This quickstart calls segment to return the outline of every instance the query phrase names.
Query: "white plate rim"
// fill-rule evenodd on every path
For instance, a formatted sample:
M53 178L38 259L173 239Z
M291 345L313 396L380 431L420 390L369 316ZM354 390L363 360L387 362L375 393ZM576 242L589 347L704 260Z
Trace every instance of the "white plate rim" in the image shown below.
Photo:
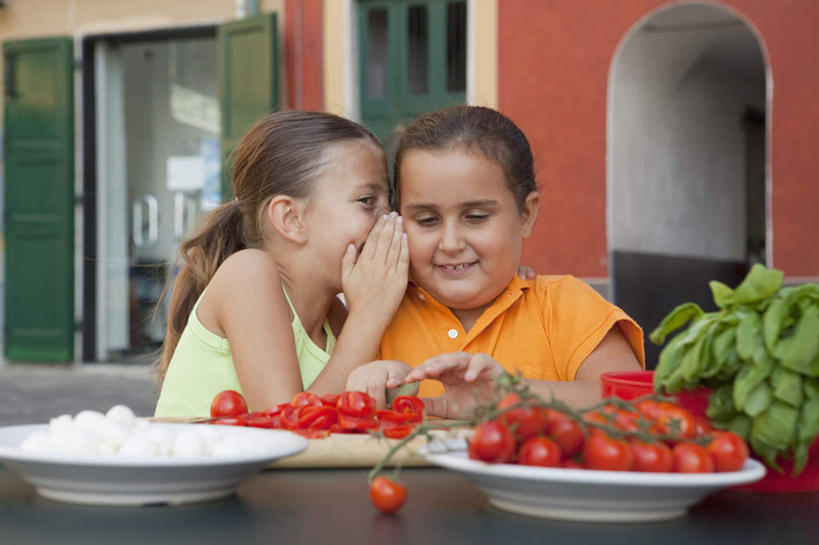
M130 469L151 468L156 469L213 466L213 467L266 462L301 453L308 447L307 438L286 430L263 429L248 427L238 427L221 426L218 433L267 434L273 433L285 438L293 444L276 444L276 448L268 452L249 453L232 456L212 457L208 456L176 458L166 457L134 457L114 455L80 455L59 453L22 452L19 447L0 446L0 461L23 462L31 464L81 466ZM31 433L47 431L50 424L30 424L0 427L0 438L7 433L27 431ZM207 424L169 423L152 423L151 425L167 426L188 428Z
M616 471L526 466L515 464L492 464L468 458L465 448L458 448L451 443L434 442L420 448L419 453L430 462L445 468L470 474L519 480L596 485L617 485L621 486L677 488L708 487L718 488L755 482L765 476L766 468L760 461L749 458L741 470L729 472L701 473L657 473L630 471Z

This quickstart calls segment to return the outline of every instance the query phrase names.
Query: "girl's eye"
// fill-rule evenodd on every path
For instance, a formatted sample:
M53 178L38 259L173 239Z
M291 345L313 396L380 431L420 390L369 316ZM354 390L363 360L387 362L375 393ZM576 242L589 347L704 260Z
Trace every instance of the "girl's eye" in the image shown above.
M375 196L369 195L368 196L362 197L357 200L357 202L359 202L363 204L368 207L373 207L375 204L376 200Z
M487 219L489 216L488 214L480 213L470 213L465 216L468 221L475 223L481 222Z
M416 223L422 226L431 226L436 223L438 218L434 216L424 216L415 219Z

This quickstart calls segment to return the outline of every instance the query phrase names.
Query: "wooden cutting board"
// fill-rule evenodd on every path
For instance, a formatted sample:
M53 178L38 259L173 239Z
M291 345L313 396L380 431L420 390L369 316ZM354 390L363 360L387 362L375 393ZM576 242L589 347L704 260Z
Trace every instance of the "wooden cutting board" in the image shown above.
M306 450L299 455L288 457L270 464L268 469L307 468L335 468L374 467L399 440L380 438L365 434L332 434L324 439L310 439ZM399 463L403 466L413 467L431 465L416 453L418 449L427 444L427 437L416 437L390 458L389 467ZM464 429L431 432L437 438L466 437L471 434L471 430ZM152 418L153 421L188 423L202 422L210 419L174 418Z

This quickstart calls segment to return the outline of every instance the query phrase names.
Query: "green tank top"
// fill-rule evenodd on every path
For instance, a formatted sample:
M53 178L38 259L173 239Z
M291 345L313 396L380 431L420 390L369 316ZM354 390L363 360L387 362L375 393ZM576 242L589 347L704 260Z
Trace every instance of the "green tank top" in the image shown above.
M204 291L195 304L175 350L165 376L155 411L155 417L194 417L209 416L212 399L219 392L232 389L242 393L228 341L205 328L197 318L197 310ZM304 389L309 387L327 363L337 342L327 320L323 326L327 336L326 351L314 343L304 328L286 292L285 296L293 314L292 329Z

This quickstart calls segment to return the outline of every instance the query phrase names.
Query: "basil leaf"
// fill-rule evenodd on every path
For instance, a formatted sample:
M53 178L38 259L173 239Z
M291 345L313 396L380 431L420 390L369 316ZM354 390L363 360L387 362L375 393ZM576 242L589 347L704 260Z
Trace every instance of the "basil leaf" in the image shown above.
M763 318L763 332L766 349L773 353L776 342L781 332L784 319L788 314L788 308L784 298L777 298L771 304L765 312Z
M759 384L749 393L744 406L744 412L753 417L759 415L769 407L773 399L771 385L766 381L764 381Z
M684 337L680 334L667 344L660 353L657 367L655 368L654 379L655 390L662 391L668 378L680 364L684 355L686 350L686 345L682 342Z
M819 307L811 306L802 315L796 325L793 334L786 338L781 339L776 346L774 353L777 358L781 359L784 366L792 370L811 376L819 376L819 327Z
M735 414L735 410L732 397L733 388L731 384L725 384L713 390L709 397L708 406L706 410L706 415L709 420L727 420Z
M796 430L796 424L799 414L796 409L778 401L774 401L766 410L754 418L751 431L751 436L780 451L785 451L794 439Z
M743 360L750 361L753 357L755 351L760 347L764 347L761 332L761 321L757 312L747 312L738 324L736 335L736 346L738 354Z
M763 381L768 377L773 367L774 361L768 358L766 365L747 364L741 367L733 383L733 402L737 410L745 410L745 404L751 392Z
M774 447L767 444L752 433L748 440L753 451L763 458L767 466L775 470L780 473L784 472L777 462L778 450Z
M748 304L758 302L771 296L781 287L784 274L783 272L775 269L770 269L760 264L754 264L746 277L734 291L735 303L740 304Z
M819 434L819 398L815 398L807 401L802 407L799 416L798 439L805 442L812 443Z
M747 442L751 434L752 420L747 414L736 414L728 423L727 429L735 433L741 437Z
M663 319L659 325L649 336L650 340L657 345L662 344L668 334L703 315L702 309L695 303L688 302L680 305L676 307Z
M735 303L735 295L733 290L722 282L716 281L711 281L709 284L713 297L715 303L721 310Z
M793 447L794 457L793 467L791 475L795 477L802 473L808 461L808 453L809 443L799 442Z
M773 390L773 397L790 405L798 408L802 404L803 398L803 384L802 375L789 370L781 366L776 366L772 372L770 379Z

